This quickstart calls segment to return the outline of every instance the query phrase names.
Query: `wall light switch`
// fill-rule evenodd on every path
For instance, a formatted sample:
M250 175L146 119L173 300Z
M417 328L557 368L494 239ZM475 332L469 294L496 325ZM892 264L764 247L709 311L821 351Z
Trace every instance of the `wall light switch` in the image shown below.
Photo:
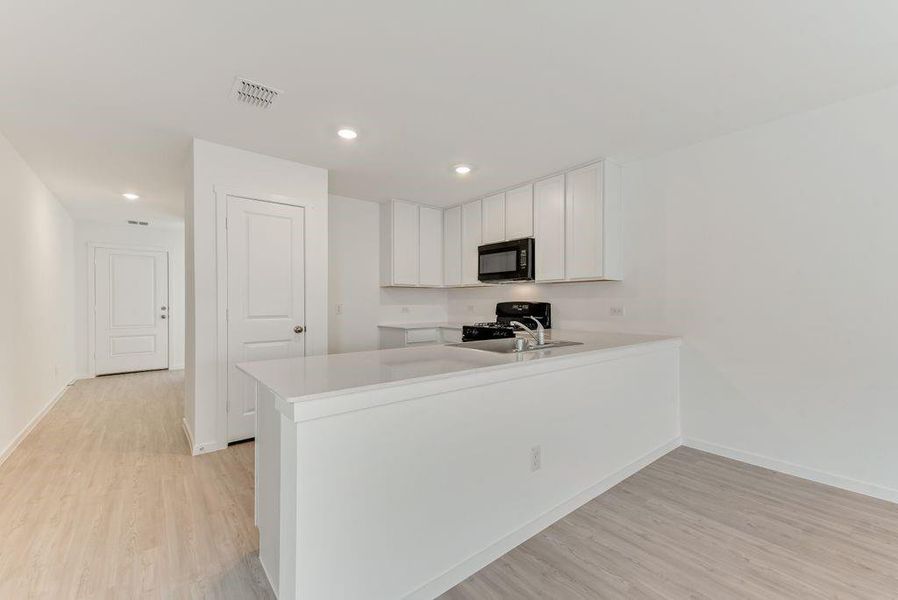
M343 313L343 304L337 304L336 307L336 314L340 315L341 314Z

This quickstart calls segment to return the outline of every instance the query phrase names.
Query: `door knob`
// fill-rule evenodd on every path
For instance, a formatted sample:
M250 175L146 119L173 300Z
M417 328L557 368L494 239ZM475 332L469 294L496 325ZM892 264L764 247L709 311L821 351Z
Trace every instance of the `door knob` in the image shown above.
M162 306L161 309L162 310L164 311L167 310L167 306Z
M162 316L161 314L161 319L166 319L167 317L167 316L163 314Z
M299 325L298 325L293 328L294 333L299 334L303 333L305 330L303 326Z

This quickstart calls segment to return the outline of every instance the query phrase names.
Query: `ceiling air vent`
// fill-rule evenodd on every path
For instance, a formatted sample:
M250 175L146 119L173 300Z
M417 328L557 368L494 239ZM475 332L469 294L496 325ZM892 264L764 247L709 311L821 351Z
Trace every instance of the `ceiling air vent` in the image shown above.
M132 225L147 226L150 224L146 221L128 220L127 223Z
M266 85L246 79L237 77L231 94L239 101L254 106L267 109L270 108L273 103L282 92L282 91Z

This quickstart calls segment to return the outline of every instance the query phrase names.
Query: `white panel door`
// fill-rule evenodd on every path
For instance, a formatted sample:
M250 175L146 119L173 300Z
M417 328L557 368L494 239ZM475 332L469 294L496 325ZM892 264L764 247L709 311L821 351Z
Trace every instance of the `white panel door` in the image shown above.
M564 174L549 178L534 183L534 214L535 262L535 276L537 281L565 279L565 215Z
M508 240L533 237L533 186L529 184L509 191L505 195L505 235Z
M462 249L461 226L461 206L445 209L444 216L444 285L461 285L462 277L462 269L461 265Z
M429 286L439 286L443 284L443 210L422 206L419 209L419 284Z
M567 279L602 277L603 273L603 241L604 221L603 223L602 166L600 163L566 173L566 217L565 269Z
M229 196L227 202L227 230L228 406L228 442L255 437L255 386L250 378L235 368L241 362L303 356L305 352L304 332L305 324L304 302L305 284L304 228L304 208Z
M505 229L506 225L505 220L505 193L500 193L482 199L482 244L486 244L504 241L506 237Z
M94 254L95 344L95 371L97 375L161 369L168 369L169 319L168 282L168 261L166 251L145 251L96 247Z
M479 284L478 276L479 266L478 248L481 244L482 226L481 201L477 200L462 205L462 284Z
M419 281L419 207L415 204L399 201L393 201L393 284L398 285L417 285Z

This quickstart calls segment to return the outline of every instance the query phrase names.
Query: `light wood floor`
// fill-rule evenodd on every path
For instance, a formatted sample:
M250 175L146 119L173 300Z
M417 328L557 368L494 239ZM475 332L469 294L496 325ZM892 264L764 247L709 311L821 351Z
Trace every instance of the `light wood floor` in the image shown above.
M182 372L161 372L97 378L76 383L0 468L0 599L42 598L273 598L257 558L258 536L253 523L253 444L242 444L205 456L191 457L182 428L183 380Z
M679 448L537 535L441 596L441 600L548 599L807 599L826 598L883 600L898 597L898 506L685 448Z
M180 373L163 372L102 378L78 382L0 468L0 599L41 598L175 598L251 599L273 597L257 558L258 538L253 523L253 445L245 444L200 457L190 457L181 427L183 378ZM534 537L442 596L442 600L549 599L659 599L898 598L898 506L886 503L681 447Z

